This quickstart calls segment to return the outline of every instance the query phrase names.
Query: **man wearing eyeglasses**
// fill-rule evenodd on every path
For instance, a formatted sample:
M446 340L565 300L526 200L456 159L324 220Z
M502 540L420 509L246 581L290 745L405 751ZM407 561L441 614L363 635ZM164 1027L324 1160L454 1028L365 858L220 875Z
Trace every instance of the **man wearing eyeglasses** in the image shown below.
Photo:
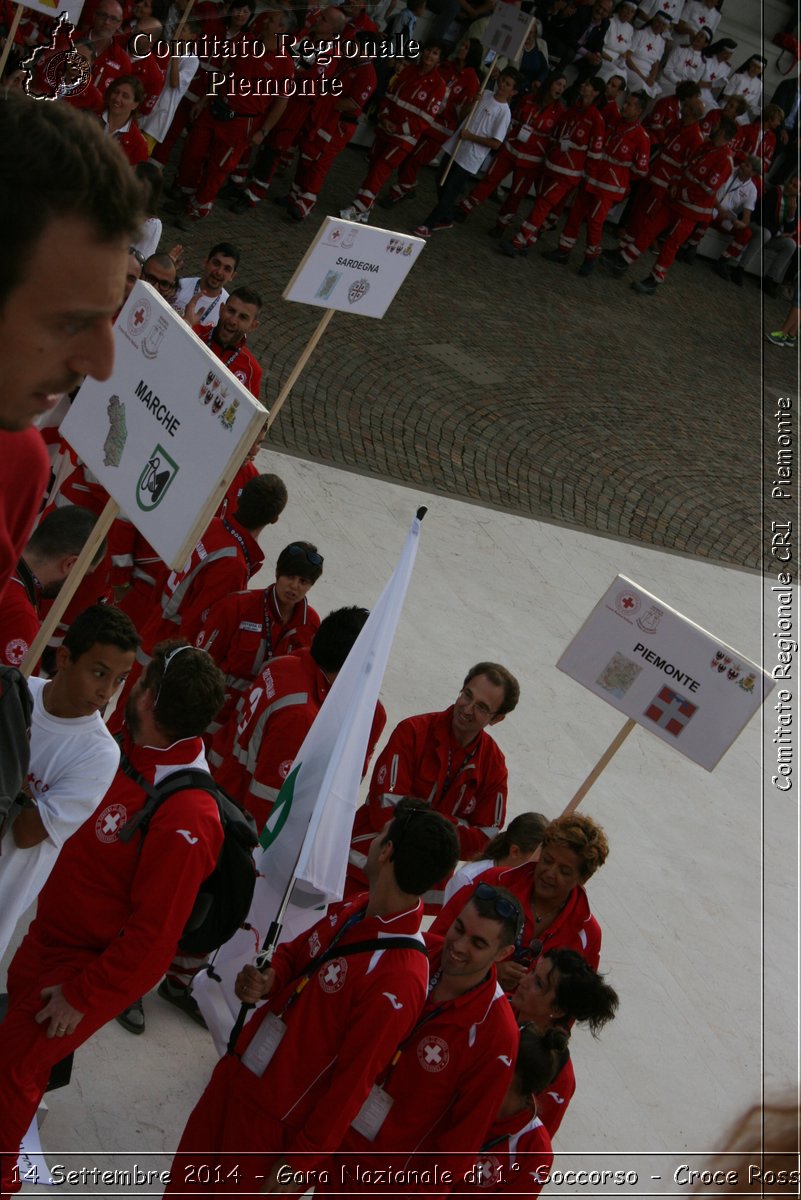
M0 1126L3 1151L18 1146L34 1115L53 1066L159 981L171 960L202 883L215 867L223 839L217 804L212 795L196 788L177 792L151 816L147 834L120 841L119 830L143 808L149 796L120 766L97 810L65 844L39 898L37 915L13 961L8 976L9 1010L0 1027ZM168 642L157 647L149 667L129 697L121 749L132 765L151 784L187 767L206 769L201 734L224 700L223 675L207 654L183 643ZM1 1193L19 1191L15 1153L2 1153Z
M178 286L177 270L175 262L169 255L158 253L150 256L144 263L142 270L142 279L156 289L168 303L173 304L177 294Z
M471 668L453 705L444 711L410 717L398 724L375 764L367 802L356 813L349 861L346 894L363 887L363 871L367 847L392 811L399 795L410 794L421 797L456 825L462 859L472 859L504 825L508 782L504 755L486 730L498 724L517 706L520 688L514 676L502 665L484 661ZM427 912L436 912L442 904L446 879L425 897Z
M124 75L132 74L132 62L127 53L114 39L122 23L123 10L117 0L101 0L95 12L90 32L86 44L93 54L92 70L92 84L103 94L110 83Z

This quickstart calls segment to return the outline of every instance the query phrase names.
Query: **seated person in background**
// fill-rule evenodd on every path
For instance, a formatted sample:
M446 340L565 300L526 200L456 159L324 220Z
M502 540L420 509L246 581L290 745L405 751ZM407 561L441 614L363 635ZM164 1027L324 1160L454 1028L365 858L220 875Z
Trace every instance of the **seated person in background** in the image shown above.
M512 994L532 963L547 949L558 946L576 950L596 970L600 959L601 929L589 906L584 885L607 859L608 843L603 829L587 816L577 812L559 817L550 823L544 832L538 861L508 868L492 868L453 896L437 916L431 927L433 934L448 928L454 913L459 911L477 884L486 882L506 888L518 898L523 906L525 924L513 958L500 965L499 972L500 983Z
M665 11L661 8L645 27L636 31L625 57L627 68L627 83L632 92L645 91L648 96L655 98L660 95L661 87L657 79L666 47L665 38L670 28L670 20Z
M762 102L762 73L766 64L766 59L759 55L751 55L729 78L722 92L722 98L735 95L741 95L745 99L748 112L739 118L739 123L744 125L759 114Z
M728 236L731 240L715 264L715 271L722 278L742 286L743 278L743 269L739 262L742 252L749 244L753 236L751 220L758 201L757 188L753 178L760 168L759 160L749 154L738 166L728 182L718 191L718 206L710 227ZM694 232L688 243L690 247L699 244L705 229Z
M712 43L703 53L705 64L704 73L700 81L704 101L707 108L713 107L718 104L718 97L731 72L730 62L734 51L737 47L737 42L730 38L722 38Z
M541 843L544 831L549 823L547 817L535 812L526 812L515 817L504 830L487 843L479 855L456 871L446 886L443 903L447 903L455 893L492 867L509 867L521 865L531 860Z
M795 174L782 186L772 187L758 200L750 226L753 236L740 261L740 269L744 270L762 253L763 290L771 297L777 297L788 267L797 254L801 238L801 227L798 204L799 188L799 176Z

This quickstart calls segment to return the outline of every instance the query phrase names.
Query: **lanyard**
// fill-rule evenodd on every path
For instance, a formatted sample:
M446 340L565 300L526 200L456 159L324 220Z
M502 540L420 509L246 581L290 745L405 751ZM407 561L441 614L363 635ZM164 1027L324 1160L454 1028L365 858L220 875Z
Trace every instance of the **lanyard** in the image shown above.
M222 519L224 527L238 543L245 558L249 579L253 572L252 561L243 537L237 530L232 527L227 518L223 517Z
M266 663L272 656L272 640L271 638L272 624L268 609L268 600L267 598L269 589L265 588L263 594L263 604L264 626L266 645L264 660Z
M448 749L448 759L445 779L438 799L441 803L449 790L453 781L452 777L453 753L452 748ZM467 768L477 753L478 743L472 750L455 773L457 775Z
M295 1003L320 964L320 960L316 959L311 961L303 971L302 976L294 990L288 998L281 1011L278 1015L278 1019L282 1020ZM327 957L338 943L347 930L362 920L366 912L366 907L352 915L341 927L329 944L325 953Z
M444 1002L424 1015L418 1020L409 1034L398 1046L378 1087L385 1088L391 1077L404 1051L420 1029L428 1022L432 1020L442 1012L448 1002ZM439 979L440 971L434 977L429 988L429 996Z
M221 292L206 309L202 315L205 323L207 318L211 316L221 301ZM200 289L200 279L198 279L194 288L193 299L198 293Z
M233 348L233 350L226 359L222 354L218 354L219 358L228 369L232 370L235 363L241 352L242 345ZM214 332L217 326L211 326L207 340L207 344L211 349ZM220 347L221 351L224 348Z
M16 578L22 585L32 606L37 609L42 588L41 583L25 562L24 559L20 559L17 565Z

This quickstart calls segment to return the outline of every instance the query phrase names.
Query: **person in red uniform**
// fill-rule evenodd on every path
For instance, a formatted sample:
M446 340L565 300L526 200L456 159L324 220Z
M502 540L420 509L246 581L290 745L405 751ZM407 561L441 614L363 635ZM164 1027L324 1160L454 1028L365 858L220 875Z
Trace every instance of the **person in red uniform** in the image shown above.
M513 961L506 961L499 970L502 985L510 994L514 991L531 963L550 947L561 947L577 950L596 971L600 957L601 929L591 912L583 885L605 861L608 854L608 844L603 829L587 816L572 813L553 820L544 832L539 860L511 868L491 868L451 897L431 926L432 932L442 933L479 882L489 882L506 888L519 898L524 910L525 923Z
M353 39L359 32L373 35L379 32L378 25L367 15L366 8L367 0L346 0L339 6L345 14L347 20L342 32L342 40Z
M481 67L482 49L480 42L462 39L452 57L439 65L439 73L446 79L447 88L445 100L441 109L417 143L413 151L400 165L396 181L385 200L381 202L382 207L390 207L415 194L420 170L432 162L469 114L481 83L478 73Z
M400 794L413 794L423 798L457 826L461 859L472 859L502 828L505 818L508 779L505 758L486 728L498 725L519 701L519 686L514 676L500 664L482 662L470 669L454 704L443 712L408 717L397 726L376 762L366 803L356 810L346 883L346 895L361 887L368 845L387 818ZM431 912L441 905L446 879L442 881L425 899Z
M37 103L10 96L0 105L0 223L4 266L0 290L0 452L0 598L22 554L41 504L51 469L41 433L32 427L34 420L54 408L65 392L72 391L87 375L103 380L110 376L115 356L111 324L123 292L129 245L143 218L139 189L120 151L111 145L94 123L64 104Z
M227 724L213 738L209 759L215 770L215 777L234 799L253 814L260 832L270 815L275 800L305 737L369 615L365 608L348 607L331 612L321 623L308 648L273 659L264 667L243 699L242 711L233 713ZM386 719L384 709L379 701L366 755L368 762Z
M0 1124L3 1149L17 1148L35 1113L53 1065L86 1041L93 1033L158 981L171 959L201 885L216 864L223 838L216 800L197 788L180 791L152 816L146 836L120 841L119 830L141 810L149 796L120 768L98 811L67 841L39 897L36 917L12 962L8 975L9 1006L0 1030ZM224 694L220 672L205 653L175 642L159 646L145 675L129 698L122 749L136 769L151 783L187 766L205 767L201 733L221 703ZM3 1153L0 1189L4 1194L19 1191L15 1153Z
M248 147L262 145L282 118L288 104L282 85L294 75L294 65L290 56L271 51L262 57L243 54L235 59L236 94L214 92L201 101L202 109L191 130L182 154L176 178L178 186L187 199L186 215L174 221L178 228L186 229L210 213L218 193ZM261 35L266 45L275 44L276 35L284 29L284 16L280 11L270 10L261 18ZM210 76L209 89L215 87L215 78L228 70L223 60Z
M95 514L85 509L72 505L53 510L43 518L31 536L8 586L0 611L0 663L18 668L39 631L41 623L38 608L41 599L55 597L71 572L96 523ZM106 547L104 542L98 549L89 571L104 557Z
M581 224L586 222L586 246L583 262L577 274L585 277L591 275L602 252L603 226L611 208L626 197L633 179L644 179L648 172L650 151L649 138L640 122L648 99L644 93L632 93L625 101L617 123L609 129L599 156L588 161L585 178L574 199L556 249L545 253L543 257L558 263L566 264L575 245Z
M604 123L596 105L604 93L604 83L599 77L592 77L579 84L579 100L567 111L555 127L545 161L538 197L527 218L511 242L501 242L500 250L509 257L524 257L528 247L536 242L547 216L581 180L592 159L600 156L604 138Z
M463 220L492 194L508 174L512 172L512 184L501 207L492 234L500 237L514 218L521 204L541 175L550 138L558 121L565 114L565 107L560 98L566 88L566 77L557 71L543 85L521 99L515 108L510 132L488 171L459 205L455 215L457 220Z
M439 816L408 800L373 841L368 866L369 892L332 906L324 919L290 943L279 946L269 969L262 973L248 965L237 979L236 992L241 1001L252 1004L266 998L244 1027L234 1054L220 1060L183 1133L165 1195L179 1195L194 1191L271 1191L284 1164L308 1173L338 1149L373 1082L401 1041L410 1034L425 1001L429 966L420 929L423 911L419 895L456 864L458 848L452 827ZM226 1151L243 1152L235 1173ZM359 942L364 951L348 953ZM391 944L402 936L405 945Z
M423 47L420 64L411 63L403 68L395 79L380 107L376 137L370 152L368 171L351 206L342 210L340 217L367 223L378 194L386 181L413 151L440 111L446 95L447 85L438 68L442 51L441 43L430 41Z
M211 327L200 324L193 326L193 330L255 397L259 399L262 377L262 369L258 361L246 345L247 335L258 327L258 319L263 303L260 295L252 289L242 286L233 290L220 308L217 324Z
M734 162L738 162L749 155L759 158L761 169L753 178L761 196L764 180L772 165L776 147L776 131L782 124L785 118L784 112L777 104L767 104L763 110L761 117L757 117L745 127L745 133Z
M131 60L123 48L116 42L115 37L122 23L123 17L123 10L117 0L101 0L95 10L92 25L85 43L92 52L92 82L101 94L105 94L107 88L110 83L124 75L130 75L132 68Z
M740 125L737 119L747 111L747 102L744 96L735 95L726 97L722 107L710 109L705 115L701 123L702 132L707 139L712 134L722 118L726 117L732 121L737 122L737 138L744 137L747 126Z
M286 200L286 206L290 216L299 221L305 219L312 210L333 162L353 137L365 106L376 89L377 79L374 65L363 53L367 34L357 33L351 38L362 50L357 58L340 58L334 78L342 85L342 94L320 97L314 104L299 139L299 156L294 182Z
M568 1057L566 1033L555 1029L540 1033L528 1024L521 1029L514 1075L498 1112L487 1133L478 1158L466 1181L467 1187L454 1187L453 1196L466 1197L489 1193L537 1196L547 1182L554 1157L550 1135L539 1115L539 1096L552 1082Z
M467 1177L511 1081L520 1037L513 1011L498 983L496 967L512 954L522 922L521 906L508 891L484 884L457 912L444 937L426 934L432 978L427 1001L413 1029L399 1043L390 1065L377 1076L370 1098L350 1125L335 1161L330 1191L347 1194L369 1194L374 1188L364 1176L372 1169L430 1172L428 1187L424 1179L406 1190L432 1196L444 1196Z
M587 1025L594 1038L615 1015L619 1001L616 991L605 981L605 977L592 968L582 956L574 950L557 948L543 954L528 973L524 975L510 1001L521 1026L531 1027L541 1035L556 1030L568 1031L576 1023ZM556 1134L576 1087L573 1064L568 1051L565 1061L546 1089L539 1089L536 1099L537 1113L552 1139Z
M305 598L323 571L323 558L310 542L294 542L282 550L276 562L275 583L263 589L238 592L217 601L203 615L195 644L211 655L225 675L226 702L208 732L211 736L224 726L245 699L257 676L271 659L291 654L310 645L320 625L320 617Z
M105 108L101 118L107 134L116 140L132 166L149 158L147 144L135 121L134 114L144 98L144 89L139 79L131 73L119 77L109 84L105 96Z
M684 80L678 84L674 93L669 96L659 98L646 117L643 123L651 141L652 153L663 144L667 137L682 120L686 109L686 101L701 97L701 87L697 81ZM704 106L702 101L700 114L703 116Z
M723 117L713 133L690 160L682 174L669 189L664 203L653 215L635 242L627 245L619 252L605 251L600 260L615 277L621 277L632 263L647 249L663 230L668 231L652 271L645 279L631 285L638 294L653 295L664 281L667 272L681 246L689 238L697 224L707 226L713 218L717 202L717 194L733 174L733 161L729 146L737 131L735 123Z

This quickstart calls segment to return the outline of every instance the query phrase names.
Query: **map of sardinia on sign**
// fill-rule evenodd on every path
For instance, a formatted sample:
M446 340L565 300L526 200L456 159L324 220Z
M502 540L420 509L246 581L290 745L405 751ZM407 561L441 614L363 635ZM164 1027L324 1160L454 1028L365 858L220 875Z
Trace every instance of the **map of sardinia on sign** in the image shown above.
M754 663L628 579L619 575L579 630L558 661L558 668L705 769L712 770L772 689L775 681Z
M115 368L107 382L86 379L60 428L63 435L116 503L171 568L182 568L267 418L267 411L236 376L236 359L232 356L229 370L149 284L138 282L115 322Z
M382 318L425 244L423 239L328 216L323 223L283 293L283 299L376 318Z

